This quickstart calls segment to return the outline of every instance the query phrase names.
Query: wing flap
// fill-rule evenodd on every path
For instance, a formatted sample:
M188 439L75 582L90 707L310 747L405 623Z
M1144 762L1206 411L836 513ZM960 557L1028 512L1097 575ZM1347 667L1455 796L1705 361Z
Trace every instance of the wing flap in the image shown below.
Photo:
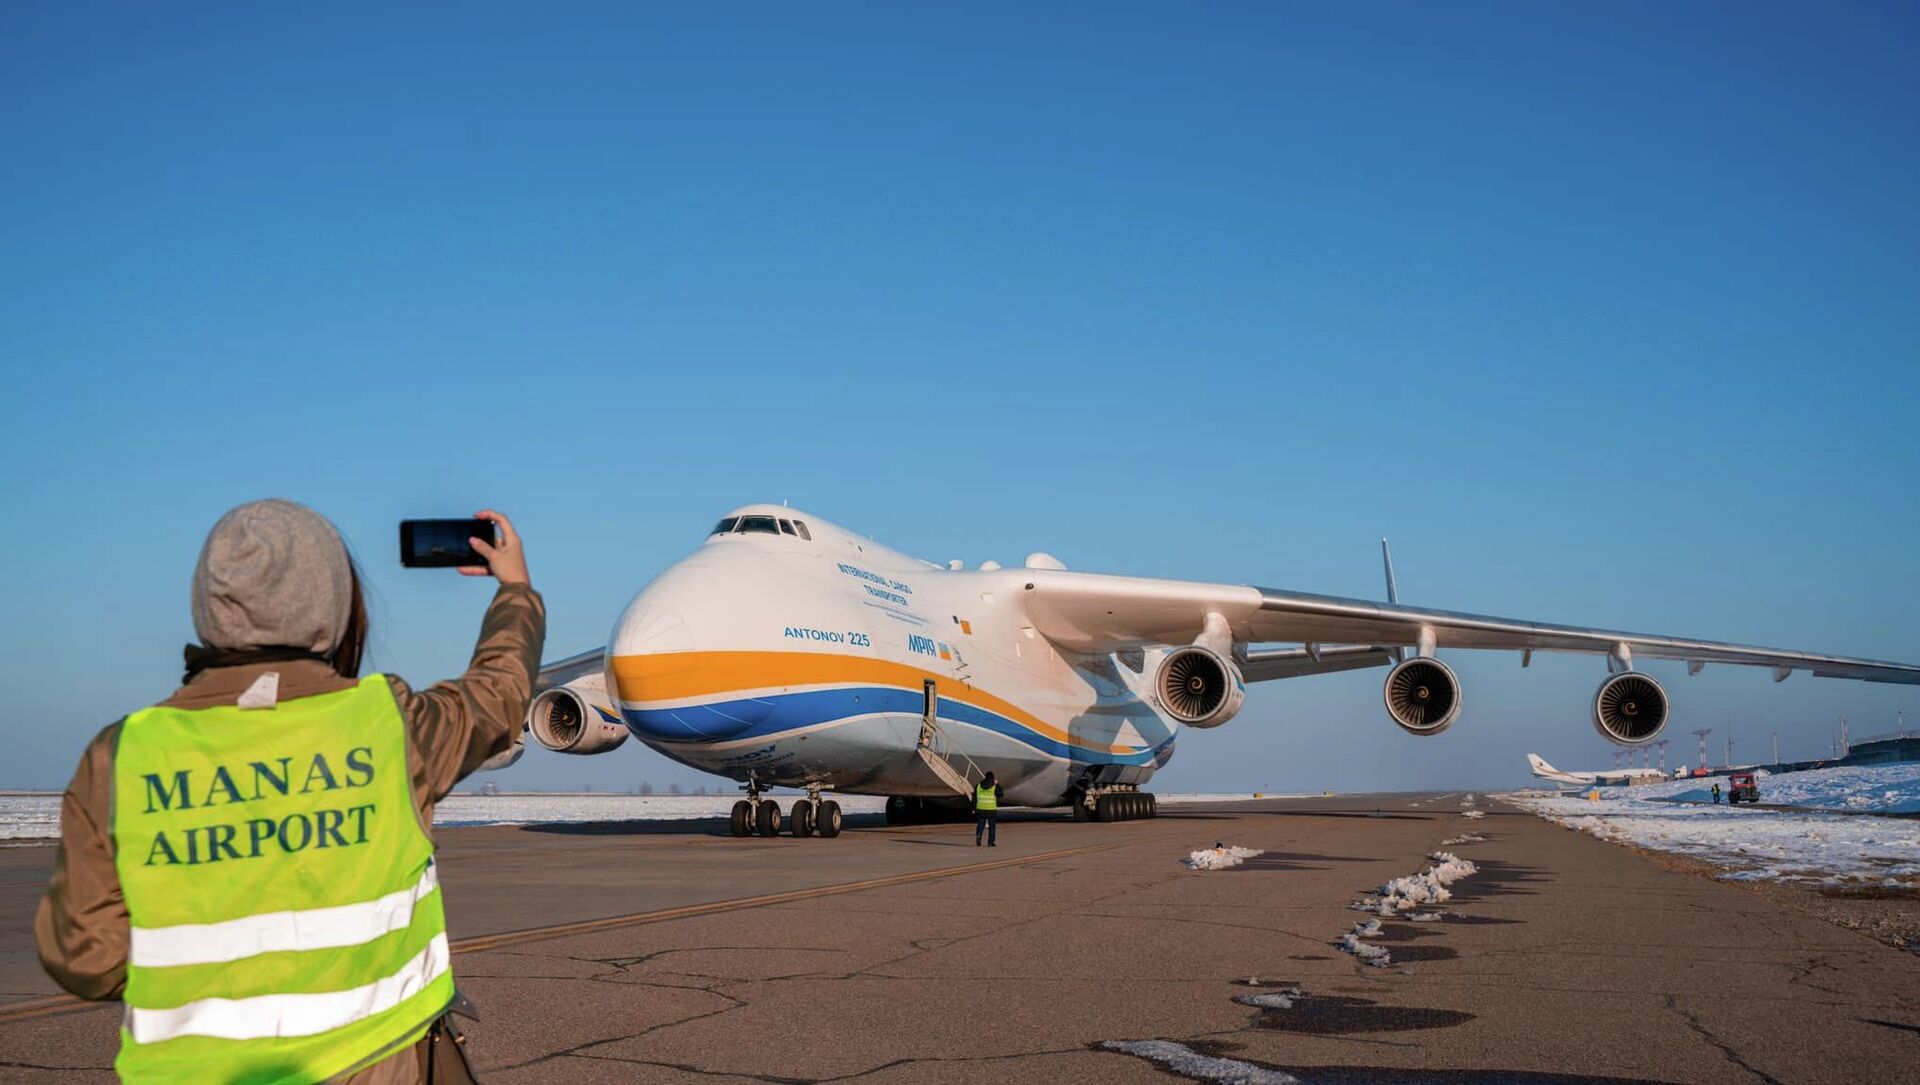
M1267 681L1383 666L1394 662L1393 650L1384 647L1343 645L1330 647L1249 650L1245 652L1241 664L1243 676L1247 682Z

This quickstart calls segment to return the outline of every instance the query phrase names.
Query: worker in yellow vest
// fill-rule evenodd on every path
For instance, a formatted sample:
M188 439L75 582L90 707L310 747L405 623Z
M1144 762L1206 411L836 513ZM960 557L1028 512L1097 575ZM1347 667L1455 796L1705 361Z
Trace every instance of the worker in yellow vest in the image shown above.
M976 846L981 846L983 833L988 847L997 846L997 810L1001 794L994 773L988 772L976 787L973 797L973 804L976 815Z
M90 744L62 800L61 844L34 930L43 965L56 981L79 997L125 1001L116 1071L128 1082L350 1082L365 1085L471 1080L445 1015L456 996L430 828L434 804L487 759L511 750L531 693L545 632L544 604L530 586L520 539L504 515L482 512L498 528L498 542L473 541L489 565L461 570L499 581L467 674L419 692L391 675L358 676L369 628L361 581L339 534L319 513L290 501L261 501L239 506L216 523L201 552L193 580L192 613L199 642L186 650L186 682L172 696L107 728Z

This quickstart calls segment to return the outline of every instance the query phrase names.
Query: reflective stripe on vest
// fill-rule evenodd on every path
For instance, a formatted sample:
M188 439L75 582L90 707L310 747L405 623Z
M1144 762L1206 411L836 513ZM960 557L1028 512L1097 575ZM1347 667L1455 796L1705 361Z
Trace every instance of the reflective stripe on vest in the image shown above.
M272 708L148 709L126 719L115 755L113 830L115 858L131 920L125 1020L116 1068L126 1081L318 1082L352 1071L415 1041L454 996L443 910L432 848L413 803L404 724L386 678L376 675L340 692L280 702Z
M979 811L997 811L997 798L996 789L978 786L975 793L975 808Z

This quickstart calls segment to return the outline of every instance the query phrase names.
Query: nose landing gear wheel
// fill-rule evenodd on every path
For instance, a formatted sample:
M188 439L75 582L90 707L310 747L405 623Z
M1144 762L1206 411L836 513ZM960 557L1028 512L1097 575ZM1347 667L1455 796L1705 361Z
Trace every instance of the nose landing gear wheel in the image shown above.
M745 837L751 835L753 830L753 805L745 800L740 800L733 805L730 817L730 827L733 837Z
M755 821L758 835L769 838L778 836L781 828L781 813L777 803L770 800L761 800L755 811Z
M814 816L814 828L822 838L836 837L841 832L842 812L836 801L824 800L819 804Z
M803 838L813 835L815 828L815 813L813 804L808 799L797 799L792 806L789 814L790 830L793 837Z

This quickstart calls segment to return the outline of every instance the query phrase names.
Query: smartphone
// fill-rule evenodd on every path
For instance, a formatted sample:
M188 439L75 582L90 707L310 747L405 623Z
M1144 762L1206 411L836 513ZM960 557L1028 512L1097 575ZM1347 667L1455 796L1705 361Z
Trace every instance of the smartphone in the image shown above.
M400 556L402 566L412 568L428 568L486 566L487 560L473 549L468 540L475 537L490 541L497 540L493 521L478 519L419 519L401 521L400 526Z

